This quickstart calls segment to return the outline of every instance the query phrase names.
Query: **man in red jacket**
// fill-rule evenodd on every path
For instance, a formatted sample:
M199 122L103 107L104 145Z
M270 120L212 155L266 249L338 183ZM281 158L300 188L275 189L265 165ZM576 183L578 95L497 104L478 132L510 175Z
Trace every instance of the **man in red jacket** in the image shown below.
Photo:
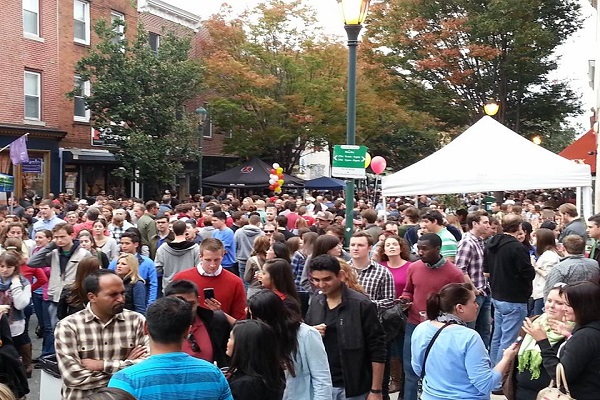
M223 268L221 264L224 254L224 248L223 244L220 240L213 238L207 238L201 242L200 249L200 255L201 259L200 263L196 266L178 273L174 276L173 281L176 281L185 279L194 282L198 287L200 292L199 299L199 304L206 308L215 309L218 305L222 311L236 320L245 318L246 314L246 296L243 283L239 277ZM205 289L213 289L214 296L214 300L205 298Z

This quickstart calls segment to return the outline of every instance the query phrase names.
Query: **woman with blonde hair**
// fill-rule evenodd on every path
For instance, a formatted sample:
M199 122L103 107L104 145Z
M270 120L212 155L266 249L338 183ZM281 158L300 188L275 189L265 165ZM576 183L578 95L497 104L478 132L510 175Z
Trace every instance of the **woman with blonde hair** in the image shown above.
M135 311L144 315L147 307L147 300L145 282L140 276L139 271L139 264L136 257L132 254L127 254L123 253L117 258L116 269L117 275L122 278L125 286L125 308L129 310Z
M247 298L249 298L262 288L257 276L257 273L262 271L262 268L266 259L266 254L270 247L270 239L265 236L261 236L254 239L253 249L250 258L247 260L245 273L243 278L245 283L247 286Z

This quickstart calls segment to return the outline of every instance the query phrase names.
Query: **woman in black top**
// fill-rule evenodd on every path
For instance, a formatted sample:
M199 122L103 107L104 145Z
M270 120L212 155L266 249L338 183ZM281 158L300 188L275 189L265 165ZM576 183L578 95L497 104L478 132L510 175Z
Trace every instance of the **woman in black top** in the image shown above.
M272 345L278 341L273 329L264 322L257 320L241 320L236 322L232 330L227 346L227 355L231 357L231 361L229 369L229 383L234 400L282 400L285 384L285 378L283 370L283 361L279 351L272 351L280 347Z
M544 332L537 329L527 319L524 325L524 330L536 339L541 351L544 367L552 379L555 379L556 366L560 362L564 368L565 375L572 397L578 400L598 400L600 391L600 285L587 281L566 285L562 292L564 293L566 302L565 315L566 320L575 322L575 328L570 335L562 323L553 323L553 328L569 337L557 352L552 347Z

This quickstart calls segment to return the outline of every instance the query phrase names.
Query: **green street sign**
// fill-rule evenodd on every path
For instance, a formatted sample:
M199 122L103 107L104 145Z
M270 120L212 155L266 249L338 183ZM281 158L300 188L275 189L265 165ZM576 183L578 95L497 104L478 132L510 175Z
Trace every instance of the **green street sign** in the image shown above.
M335 145L334 148L332 160L332 176L342 178L349 178L362 179L366 178L365 171L365 161L367 150L367 146L347 145Z

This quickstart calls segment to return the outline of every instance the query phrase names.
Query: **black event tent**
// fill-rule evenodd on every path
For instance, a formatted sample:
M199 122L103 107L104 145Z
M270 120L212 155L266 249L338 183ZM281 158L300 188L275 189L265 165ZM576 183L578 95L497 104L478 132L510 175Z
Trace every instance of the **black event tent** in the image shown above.
M306 189L331 190L344 190L345 188L346 182L343 180L327 177L319 177L321 178L316 178L305 182L304 187Z
M250 160L240 165L223 172L204 179L203 180L203 185L214 187L260 188L267 188L269 185L269 177L272 167L255 157ZM284 188L300 188L304 187L304 180L284 173Z

